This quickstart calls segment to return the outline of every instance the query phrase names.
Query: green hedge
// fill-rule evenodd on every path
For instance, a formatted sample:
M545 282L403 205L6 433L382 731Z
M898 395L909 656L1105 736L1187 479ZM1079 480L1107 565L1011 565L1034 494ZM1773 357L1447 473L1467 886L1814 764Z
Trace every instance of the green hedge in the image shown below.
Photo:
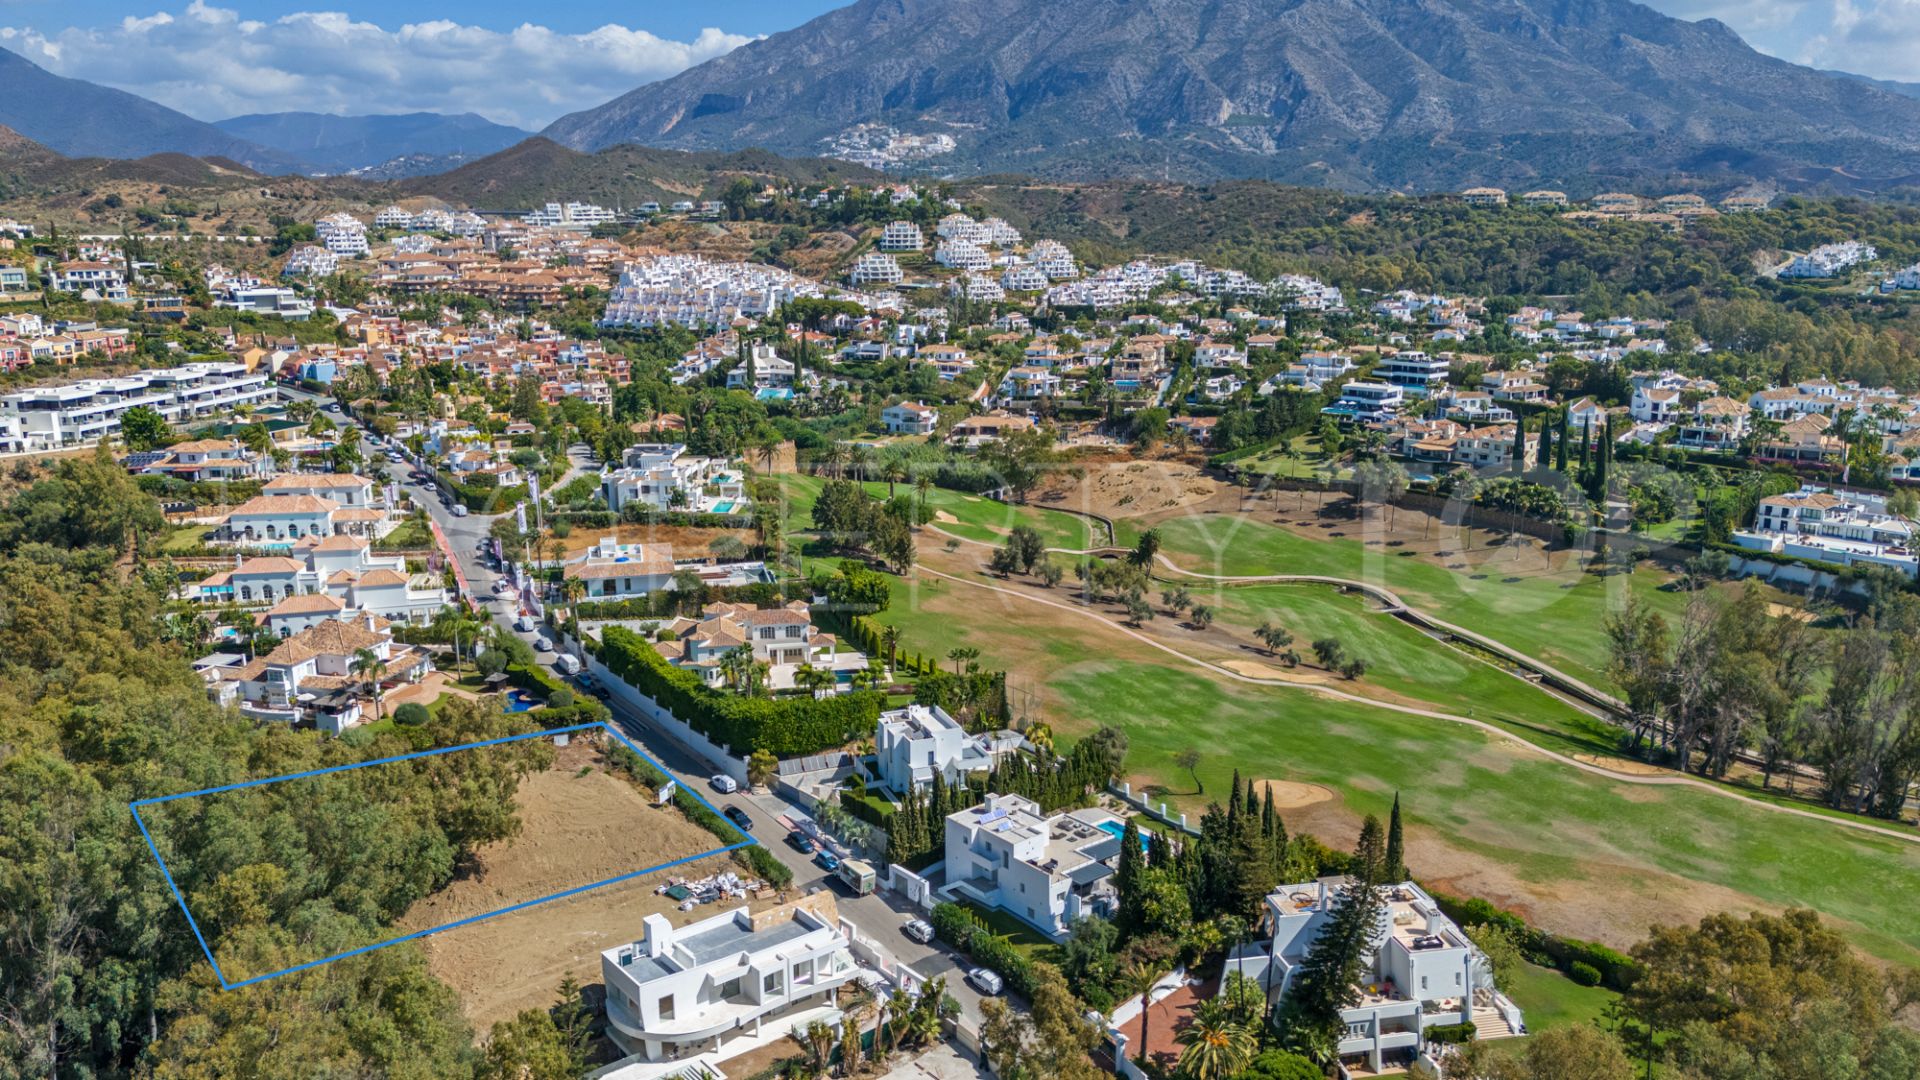
M1782 566L1797 566L1831 574L1843 580L1850 580L1855 574L1855 568L1834 562L1796 557L1770 551L1748 549L1732 543L1722 542L1708 542L1704 548L1719 551L1751 561L1758 560Z
M1615 991L1624 991L1639 974L1638 964L1629 957L1599 944L1555 936L1530 926L1519 916L1478 898L1460 898L1429 889L1429 893L1447 916L1464 928L1482 925L1497 926L1507 931L1530 959L1555 967L1572 977L1575 965L1588 966L1599 974L1598 982Z
M1477 1029L1473 1023L1457 1023L1430 1026L1424 1029L1424 1037L1431 1042L1446 1044L1459 1044L1472 1041L1477 1035Z
M710 689L694 673L672 666L646 639L622 626L609 626L602 632L600 660L616 676L713 741L742 752L761 748L781 758L816 753L871 735L885 699L878 691L859 691L826 698L752 698Z
M1009 987L1031 998L1033 975L1030 963L1007 939L996 934L967 909L955 903L944 902L935 906L928 919L939 938L964 952L979 964L997 972L1005 979Z

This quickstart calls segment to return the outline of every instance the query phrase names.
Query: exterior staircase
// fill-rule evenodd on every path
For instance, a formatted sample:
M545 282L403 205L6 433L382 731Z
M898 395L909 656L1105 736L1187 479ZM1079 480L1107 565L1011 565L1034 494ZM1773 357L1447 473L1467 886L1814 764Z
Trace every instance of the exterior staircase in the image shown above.
M1476 1040L1481 1041L1513 1037L1517 1034L1503 1017L1498 1010L1490 1007L1475 1007L1472 1013L1472 1019L1476 1032Z

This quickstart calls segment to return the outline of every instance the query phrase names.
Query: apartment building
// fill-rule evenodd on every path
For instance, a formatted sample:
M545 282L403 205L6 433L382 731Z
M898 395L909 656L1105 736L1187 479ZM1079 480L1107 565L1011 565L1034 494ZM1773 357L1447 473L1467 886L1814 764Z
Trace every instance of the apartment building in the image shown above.
M1384 904L1357 1004L1342 1011L1343 1029L1336 1050L1345 1068L1364 1068L1373 1074L1407 1064L1428 1049L1427 1029L1440 1025L1473 1023L1481 1040L1525 1033L1522 1011L1494 987L1490 960L1417 884L1410 882L1376 887ZM1267 990L1271 1000L1279 1005L1293 989L1303 961L1333 916L1349 878L1325 878L1316 881L1282 886L1265 898L1271 939L1230 955L1230 966Z
M1450 370L1451 362L1449 357L1435 356L1416 350L1405 350L1379 361L1372 373L1373 379L1401 388L1406 395L1418 397L1430 396L1445 386Z
M893 255L880 252L869 252L859 257L849 272L849 282L854 285L898 285L904 278L904 273Z
M744 907L676 928L662 913L644 916L642 939L601 953L609 1037L625 1052L649 1061L665 1061L722 1049L730 1036L758 1036L764 1024L790 1026L804 1021L811 1010L831 1008L840 987L854 980L859 972L830 893L820 893L753 915Z
M170 369L153 369L118 378L92 379L0 395L0 418L13 421L30 449L52 449L119 434L121 417L139 405L152 408L176 426L226 414L239 405L257 406L272 401L277 395L266 373L249 373L243 364L214 361L193 363Z
M339 212L324 217L315 222L316 235L324 248L335 255L351 258L365 256L369 251L365 225L349 214Z
M1035 802L1015 794L989 794L981 804L947 816L944 838L947 895L1004 910L1058 941L1065 939L1071 921L1085 916L1110 914L1118 901L1111 878L1117 866L1125 822L1114 814L1093 807L1044 816Z
M1337 401L1322 410L1323 414L1358 423L1372 423L1392 418L1405 403L1403 388L1393 384L1371 381L1355 381L1345 384Z
M918 225L908 220L896 220L888 224L883 231L878 246L882 252L916 252L923 249L925 242L924 237Z

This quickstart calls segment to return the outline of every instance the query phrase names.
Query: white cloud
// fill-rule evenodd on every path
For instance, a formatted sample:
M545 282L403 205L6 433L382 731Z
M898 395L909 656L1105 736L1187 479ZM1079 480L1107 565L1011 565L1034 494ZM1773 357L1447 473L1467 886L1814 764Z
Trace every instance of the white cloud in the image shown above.
M1670 15L1686 19L1719 18L1759 50L1798 63L1886 79L1920 83L1920 0L1648 0L1653 6Z
M52 34L0 26L0 44L54 72L125 89L205 120L247 113L300 110L332 113L475 112L494 120L536 130L565 112L590 106L738 47L752 38L709 28L685 43L612 24L584 33L564 33L531 23L503 32L441 19L388 29L335 12L298 12L270 21L243 20L236 11L193 0L186 8L93 28L73 27Z

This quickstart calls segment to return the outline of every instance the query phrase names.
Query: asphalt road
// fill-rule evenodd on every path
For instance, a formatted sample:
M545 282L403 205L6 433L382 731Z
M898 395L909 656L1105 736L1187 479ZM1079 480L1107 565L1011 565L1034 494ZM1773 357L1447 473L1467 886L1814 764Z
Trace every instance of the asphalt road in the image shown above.
M793 870L795 887L803 892L823 887L837 892L839 911L872 942L925 977L946 976L949 992L976 1024L980 1019L980 995L963 979L969 965L937 943L922 946L903 935L901 928L919 913L881 893L853 898L808 857L788 846L777 820L781 814L803 812L771 794L759 795L743 789L727 796L716 791L707 779L717 770L701 756L618 703L609 703L620 730L685 784L696 784L700 793L720 809L737 805L753 820L752 834L779 860ZM539 631L523 633L513 628L515 613L511 602L494 602L490 586L501 576L484 561L480 550L496 517L479 515L455 516L432 485L412 481L407 464L389 466L402 490L440 525L475 594L474 598L493 621L533 645L544 635ZM594 466L581 447L570 452L575 472ZM552 652L537 652L542 662L551 669Z

